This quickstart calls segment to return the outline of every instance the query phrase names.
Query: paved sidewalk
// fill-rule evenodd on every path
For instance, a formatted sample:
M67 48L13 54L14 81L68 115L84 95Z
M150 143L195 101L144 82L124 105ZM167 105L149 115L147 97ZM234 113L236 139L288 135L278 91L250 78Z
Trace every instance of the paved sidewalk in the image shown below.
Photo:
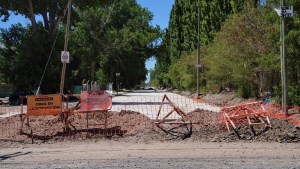
M133 111L141 113L147 116L152 119L156 119L157 113L159 109L164 95L167 95L170 100L178 107L186 113L193 111L196 109L200 109L215 112L219 112L221 108L204 103L199 103L195 102L190 98L185 97L180 95L164 91L144 90L129 92L120 92L116 95L113 96L113 105L111 111ZM6 106L4 107L0 107L0 118L3 118L21 114L21 106ZM161 114L160 118L161 118L172 110L172 108L166 100L161 109ZM174 112L168 119L176 119L181 118ZM76 102L72 102L67 106L73 107L78 103ZM25 104L23 107L23 113L27 113L27 107Z
M178 94L162 91L154 92L156 91L137 91L135 92L122 94L113 98L113 102L112 111L119 111L123 110L134 111L142 113L146 115L152 119L156 119L156 115L159 109L164 95L165 95L178 107L186 113L192 112L196 109L200 109L215 112L219 112L221 108L216 106L212 106L208 104L204 103L199 103L195 102L190 98L185 97ZM165 115L173 109L171 108L166 100L161 111L161 115ZM180 117L174 114L170 118L176 119Z

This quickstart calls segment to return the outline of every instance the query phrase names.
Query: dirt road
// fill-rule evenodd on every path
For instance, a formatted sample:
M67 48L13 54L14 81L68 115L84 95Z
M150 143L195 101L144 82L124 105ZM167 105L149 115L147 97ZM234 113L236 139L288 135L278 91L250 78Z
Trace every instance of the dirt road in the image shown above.
M300 144L267 143L260 142L252 143L217 143L195 142L186 142L182 141L178 142L164 143L139 144L108 141L103 141L91 142L77 142L61 143L23 146L18 148L9 148L0 150L0 168L6 169L9 168L66 168L154 168L300 168Z

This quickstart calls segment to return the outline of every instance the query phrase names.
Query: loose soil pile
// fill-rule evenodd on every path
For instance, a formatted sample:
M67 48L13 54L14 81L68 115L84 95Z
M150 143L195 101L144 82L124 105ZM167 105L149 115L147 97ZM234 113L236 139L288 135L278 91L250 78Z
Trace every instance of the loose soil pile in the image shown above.
M246 123L240 126L236 132L232 130L229 134L224 124L223 118L220 113L200 110L196 110L187 114L183 119L179 119L175 122L184 122L187 124L164 124L156 125L155 121L138 112L127 111L115 112L108 112L107 128L104 127L105 121L105 113L78 114L72 115L68 118L70 123L70 130L64 130L64 124L61 116L45 116L29 117L29 127L24 123L22 132L20 132L21 124L20 117L16 116L0 119L0 147L6 147L12 144L17 145L20 143L49 143L78 140L94 140L111 139L117 141L121 141L137 143L146 143L155 141L162 142L183 140L195 142L199 141L218 142L250 141L277 142L300 142L300 116L298 108L297 111L290 113L288 120L275 118L270 117L272 128L267 128L264 126L258 126L252 129ZM205 103L221 106L230 106L248 102L255 101L254 99L246 99L236 98L234 93L222 93L215 95L207 95L202 98Z
M229 106L241 104L255 101L255 99L245 99L236 97L235 93L233 92L221 92L223 93L215 94L206 94L203 98L202 96L202 100L206 103L213 105L219 106L221 107L225 106Z
M45 116L29 117L29 127L24 124L22 133L20 133L21 122L19 116L14 116L0 120L0 145L5 146L4 142L25 143L46 143L61 142L67 140L86 140L90 138L97 140L106 139L110 139L118 141L133 142L142 142L144 143L156 141L161 142L182 140L195 141L222 142L230 142L244 140L255 141L296 142L300 142L300 127L293 124L285 120L277 119L271 119L272 128L258 127L253 130L246 125L239 127L238 132L239 138L235 132L228 133L221 117L220 113L198 110L188 113L184 120L188 124L163 124L156 126L155 122L141 113L128 111L114 112L109 112L106 131L103 124L105 117L103 113L88 114L88 122L89 126L87 126L87 114L77 114L69 117L71 124L71 130L66 131L62 130L64 126L60 116ZM182 122L182 119L177 120Z

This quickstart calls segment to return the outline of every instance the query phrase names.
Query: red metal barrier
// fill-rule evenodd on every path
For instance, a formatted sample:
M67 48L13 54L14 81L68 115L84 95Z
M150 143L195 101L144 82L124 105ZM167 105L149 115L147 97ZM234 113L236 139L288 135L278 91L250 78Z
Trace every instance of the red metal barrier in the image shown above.
M221 113L222 113L227 130L230 132L230 128L232 128L236 131L238 126L246 125L246 124L250 126L250 127L254 125L264 125L267 127L271 127L271 124L268 116L266 115L264 105L260 102L254 102L250 103L233 106L225 107L221 109Z
M104 130L106 130L107 124L107 119L108 109L110 109L112 104L111 96L110 96L104 91L91 91L87 92L82 92L81 99L78 103L74 108L68 108L68 96L64 96L59 94L55 95L47 95L29 96L28 98L27 113L20 112L20 118L21 124L20 129L20 133L23 133L23 127L25 120L27 120L25 124L31 131L32 134L32 128L30 124L29 116L35 116L60 115L60 120L63 124L62 128L64 133L72 130L71 129L70 126L75 130L77 130L75 126L72 123L70 119L69 120L70 115L83 113L86 114L86 126L89 131L89 114L101 113L105 114L105 121L103 125L105 126ZM21 98L21 110L23 110L23 98ZM63 103L66 107L63 109ZM65 100L64 104L62 100Z
M179 107L174 105L171 100L166 96L168 95L164 95L159 109L157 114L156 121L155 123L158 124L164 123L173 124L180 124L185 123L184 117L186 116L186 113L182 111ZM171 111L168 113L160 120L161 111L163 106L164 106L165 101L167 101L167 105L168 105L171 107ZM181 122L174 122L174 120L175 119L171 119L169 120L173 120L173 121L169 122L166 122L167 118L174 113L176 112L181 118Z

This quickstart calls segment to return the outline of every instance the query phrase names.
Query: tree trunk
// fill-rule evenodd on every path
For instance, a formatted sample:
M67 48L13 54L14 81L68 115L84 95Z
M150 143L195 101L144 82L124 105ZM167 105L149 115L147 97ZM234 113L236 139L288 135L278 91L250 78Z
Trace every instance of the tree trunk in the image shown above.
M94 80L95 80L95 63L96 62L92 61L92 66L91 75L91 79Z
M29 19L30 19L32 24L33 30L36 34L37 31L37 25L35 17L34 12L32 1L33 0L28 0L29 6Z
M44 20L45 29L50 32L49 21L47 15L47 14L45 11L43 14L42 12L43 22Z

